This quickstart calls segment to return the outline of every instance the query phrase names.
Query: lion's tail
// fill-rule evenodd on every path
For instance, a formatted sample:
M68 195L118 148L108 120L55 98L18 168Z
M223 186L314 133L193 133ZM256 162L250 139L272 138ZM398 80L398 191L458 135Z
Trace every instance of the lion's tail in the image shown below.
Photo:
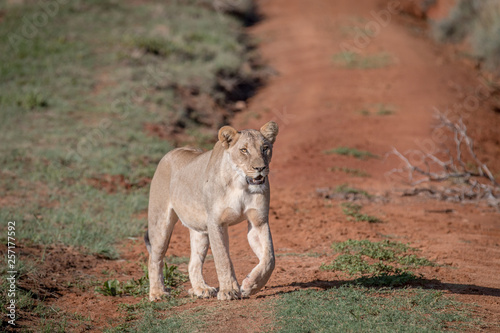
M148 253L151 253L151 245L150 243L148 230L146 230L144 237L144 239Z

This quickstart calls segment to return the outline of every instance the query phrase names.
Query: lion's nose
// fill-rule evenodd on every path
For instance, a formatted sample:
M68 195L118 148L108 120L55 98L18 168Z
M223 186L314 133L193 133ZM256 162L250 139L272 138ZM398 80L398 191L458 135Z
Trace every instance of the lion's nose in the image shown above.
M264 167L253 167L253 169L259 172L261 172L266 168Z

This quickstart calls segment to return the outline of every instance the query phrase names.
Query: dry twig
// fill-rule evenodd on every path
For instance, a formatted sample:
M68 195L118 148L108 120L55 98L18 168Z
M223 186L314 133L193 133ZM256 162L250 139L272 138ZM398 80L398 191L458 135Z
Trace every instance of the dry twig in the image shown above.
M414 186L426 182L447 182L441 189L427 188L417 188L403 194L407 196L425 192L445 200L453 200L457 201L486 199L495 206L500 205L500 186L496 181L486 164L481 162L475 153L473 141L467 133L467 129L461 119L456 123L451 122L445 115L438 112L437 116L440 121L439 127L448 129L453 135L455 146L455 156L446 148L435 152L429 153L418 150L411 150L402 155L395 147L390 153L398 157L402 161L403 167L390 170L388 174L397 173L408 173L409 182ZM404 155L416 156L421 163L417 166ZM446 160L438 157L438 156L446 156Z

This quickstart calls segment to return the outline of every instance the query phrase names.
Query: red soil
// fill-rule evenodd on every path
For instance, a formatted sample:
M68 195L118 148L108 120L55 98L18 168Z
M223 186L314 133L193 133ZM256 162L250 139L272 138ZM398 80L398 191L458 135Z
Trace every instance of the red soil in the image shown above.
M248 300L223 304L214 300L199 300L181 308L185 309L203 305L216 307L215 315L220 322L209 329L214 332L257 331L273 317L261 303L281 293L306 288L326 288L338 285L346 276L319 270L320 263L330 262L331 242L352 239L380 240L389 237L421 249L422 255L444 266L422 269L427 288L441 290L464 302L477 304L476 315L485 320L485 331L499 331L500 318L500 215L497 209L486 205L443 202L423 196L403 197L401 191L409 188L402 177L388 177L386 172L401 165L396 158L359 160L352 157L323 154L325 150L341 146L349 146L383 156L394 147L401 151L412 149L432 150L438 145L432 141L435 107L443 111L451 109L450 117L463 116L472 137L476 138L479 155L497 175L500 169L499 114L492 111L489 99L480 101L472 111L461 107L481 83L477 72L450 49L433 43L426 37L422 27L387 11L387 6L371 0L304 1L296 0L259 1L264 20L249 30L260 42L260 52L278 73L249 103L248 110L238 115L232 124L238 128L257 128L272 118L280 124L280 133L274 148L271 177L272 191L270 222L277 256L277 267L265 289ZM47 261L59 261L60 267L50 268L55 272L66 271L52 276L54 292L49 301L66 311L90 316L92 332L125 315L117 311L118 303L137 303L139 298L110 298L63 284L89 273L104 279L103 270L116 271L120 280L141 277L139 262L145 262L145 250L141 240L124 242L122 260L118 262L78 255L47 249ZM352 26L353 22L381 22L374 34L363 41L362 54L384 52L393 58L393 65L377 69L346 69L335 65L331 56L340 52L342 42L355 43L356 33L342 33L345 26ZM383 223L350 222L342 213L339 201L325 199L317 194L317 188L335 187L345 183L367 191L380 199L364 203L363 212L381 218ZM257 261L246 241L246 225L242 224L231 228L231 254L240 282ZM174 232L167 255L189 256L189 239L187 230L179 224ZM376 104L391 105L395 112L390 115L364 115L359 112ZM339 171L331 172L330 167L346 167L365 170L371 177L357 178ZM214 264L210 260L206 266L207 282L217 286ZM299 256L308 253L321 253L325 256ZM186 264L180 264L180 270L187 270ZM74 331L86 330L80 324ZM96 184L107 180L95 179Z

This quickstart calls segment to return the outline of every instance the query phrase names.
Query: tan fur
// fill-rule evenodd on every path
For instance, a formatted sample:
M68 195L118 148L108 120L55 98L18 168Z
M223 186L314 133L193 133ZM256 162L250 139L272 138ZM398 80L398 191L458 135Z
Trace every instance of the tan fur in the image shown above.
M219 131L219 140L211 151L206 152L185 148L175 149L164 156L160 162L151 183L148 217L148 231L145 237L149 253L150 300L154 301L168 294L163 284L162 269L164 256L168 247L172 231L178 219L190 230L191 254L189 266L189 276L193 288L188 291L193 296L206 298L217 295L218 300L226 300L246 297L259 291L267 282L274 268L275 262L272 240L268 220L270 194L268 176L273 144L278 133L278 125L273 122L268 122L259 130L246 130L239 132L229 126L222 127ZM248 240L252 249L259 259L259 263L242 282L241 289L236 279L229 253L228 227L248 219ZM202 268L209 245L210 244L214 258L219 282L219 290L208 286L203 279Z

